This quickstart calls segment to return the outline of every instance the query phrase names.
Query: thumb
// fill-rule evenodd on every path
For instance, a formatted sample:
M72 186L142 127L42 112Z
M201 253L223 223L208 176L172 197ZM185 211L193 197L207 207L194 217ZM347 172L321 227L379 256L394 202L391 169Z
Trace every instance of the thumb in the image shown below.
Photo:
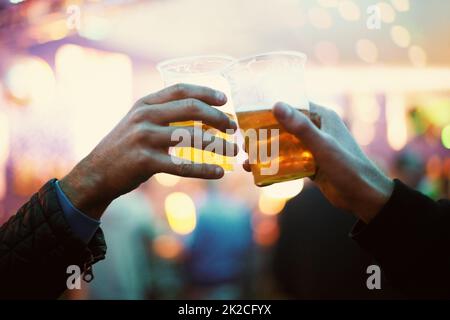
M294 135L301 140L305 147L312 151L314 153L322 148L326 142L322 133L307 116L300 111L283 102L278 102L273 109L273 113L280 124L290 133Z

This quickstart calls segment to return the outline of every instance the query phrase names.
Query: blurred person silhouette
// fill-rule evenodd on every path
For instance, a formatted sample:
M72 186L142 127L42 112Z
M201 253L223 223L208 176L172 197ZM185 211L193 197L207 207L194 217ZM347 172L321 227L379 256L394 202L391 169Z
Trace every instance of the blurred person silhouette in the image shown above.
M221 166L178 161L168 154L169 147L180 144L172 138L174 131L181 130L191 139L203 142L197 147L206 148L213 138L192 126L178 127L169 126L170 123L197 120L226 133L227 129L237 130L237 124L225 114L213 106L222 106L228 101L224 93L209 88L186 84L177 84L139 99L125 116L102 141L61 180L51 179L0 228L0 297L11 298L27 298L54 299L58 297L67 289L68 267L75 266L84 280L88 282L93 279L92 265L105 258L106 244L100 225L100 220L104 212L113 200L133 190L157 173L163 172L191 178L218 179L222 177L224 172ZM223 150L214 150L219 153L225 150L233 150L235 156L238 150L236 145L216 137L215 141L223 142ZM191 146L193 141L183 141Z
M279 216L280 236L274 248L272 267L278 288L287 298L304 299L391 299L400 297L392 288L385 286L380 290L368 290L366 286L367 275L366 271L369 266L375 264L373 258L348 237L348 232L356 222L356 218L331 205L318 188L310 183L305 183L305 187L301 193L289 201Z
M249 285L250 278L252 245L251 209L244 203L219 191L215 183L209 182L206 196L199 209L197 225L191 237L186 260L186 279L188 286L188 294L190 298L201 299L239 299L246 295L246 291Z
M152 267L151 245L156 233L153 211L148 198L138 189L115 200L106 210L102 223L102 227L107 236L109 248L107 258L96 264L94 268L96 275L94 280L88 285L88 299L120 299L141 300L151 296L153 280L157 275Z

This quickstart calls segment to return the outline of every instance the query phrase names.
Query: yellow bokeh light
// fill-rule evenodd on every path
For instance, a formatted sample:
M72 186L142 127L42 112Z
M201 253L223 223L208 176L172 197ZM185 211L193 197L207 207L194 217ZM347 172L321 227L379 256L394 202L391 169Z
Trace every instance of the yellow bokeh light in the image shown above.
M411 46L409 49L408 54L411 62L414 66L419 67L425 67L427 63L427 55L424 49L418 46Z
M159 184L166 187L172 187L176 185L181 179L180 177L173 175L164 173L160 173L155 175L154 176L154 177Z
M193 201L190 196L184 193L180 192L177 192L169 194L165 200L165 211L169 225L173 231L179 234L185 235L191 233L195 229L196 223L196 210L195 205Z
M406 103L403 95L399 94L391 94L386 97L386 111L387 133L387 137L389 145L395 150L401 150L405 146L407 142L407 138L406 107Z
M352 96L352 112L355 118L354 121L367 123L372 124L376 122L379 119L381 110L376 98L374 94L356 94Z
M400 12L404 12L409 11L410 7L410 5L409 0L391 0L391 2L396 10Z
M410 44L411 40L411 36L409 31L404 27L402 26L396 25L391 28L391 37L394 43L398 46L402 48L407 48Z
M333 23L332 18L328 11L322 8L318 7L313 7L315 8L311 8L308 12L308 17L310 22L315 28L320 29L330 29Z
M343 19L347 20L348 21L356 21L360 19L361 15L361 13L359 7L353 1L349 0L345 0L340 2L339 7L339 12Z
M375 136L375 128L373 124L364 123L364 122L355 121L352 125L352 132L359 145L365 146L369 145L374 140Z
M272 184L272 185L261 188L262 192L269 197L276 199L290 199L294 197L299 194L302 190L304 185L303 179L299 179L297 180L289 181L280 183Z
M56 88L56 80L52 69L43 59L36 57L24 57L16 60L7 72L6 81L6 87L12 95L15 98L28 104L37 105L40 107L48 106L55 96Z
M263 191L260 195L258 203L259 210L264 214L267 215L275 215L281 212L283 209L286 203L286 199L274 198L270 197L266 194Z
M394 22L396 17L396 13L392 6L389 4L385 2L381 2L377 4L381 14L381 18L382 22L386 23L390 23Z
M356 52L360 59L368 63L376 63L378 59L378 55L379 55L377 46L371 41L366 39L361 39L357 42L356 47Z

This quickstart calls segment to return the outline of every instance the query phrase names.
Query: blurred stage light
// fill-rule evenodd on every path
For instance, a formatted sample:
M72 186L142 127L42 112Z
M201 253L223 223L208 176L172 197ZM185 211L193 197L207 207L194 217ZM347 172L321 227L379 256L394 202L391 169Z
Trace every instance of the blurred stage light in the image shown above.
M375 127L373 124L356 121L354 121L351 126L352 132L352 133L359 144L363 146L367 146L371 144L373 141L375 137Z
M172 187L176 185L181 179L180 177L174 175L163 173L159 173L155 175L154 176L154 177L159 184L166 187Z
M180 256L183 250L183 245L179 239L172 235L161 235L153 240L153 249L156 254L160 257L166 259L174 259Z
M443 128L441 135L441 138L443 146L447 149L450 149L450 124Z
M132 66L130 58L123 54L109 52L92 49L70 44L64 45L56 51L55 62L58 79L59 107L64 110L66 116L63 120L68 123L68 130L73 140L74 150L77 160L87 155L95 146L120 120L126 113L132 105Z
M273 198L269 196L263 192L261 192L259 198L258 205L259 209L263 214L268 215L276 215L282 211L286 203L286 199L274 198Z
M376 123L379 118L380 114L380 107L378 103L374 94L356 94L352 96L352 113L354 117L353 121L366 123L368 124L372 124Z
M15 60L7 72L5 82L5 88L11 95L15 99L17 103L25 105L36 105L40 107L45 107L49 105L55 96L56 81L53 71L46 61L37 57L22 57Z
M196 210L195 205L193 201L190 196L184 193L179 192L175 192L167 196L165 200L165 211L169 225L173 231L179 234L184 235L191 233L195 229L196 223Z
M414 66L419 67L425 67L427 63L427 55L424 49L418 46L411 46L409 49L408 54L411 62Z
M396 151L400 150L407 144L407 139L406 108L404 95L400 94L390 94L386 96L386 111L387 133L387 137L389 145Z
M410 44L411 40L411 36L409 32L405 27L397 25L396 25L391 28L391 37L394 43L399 47L403 48L407 48Z
M299 194L303 190L304 182L302 178L297 180L290 181L279 183L273 184L269 186L264 187L260 188L265 195L274 199L283 199L287 200L292 198Z
M376 63L378 59L378 49L376 45L371 41L366 39L361 39L357 42L356 47L356 52L359 58L363 61L369 63Z
M358 5L354 2L350 0L344 0L339 3L339 12L343 19L349 21L356 21L360 19L361 15L360 9L359 9Z

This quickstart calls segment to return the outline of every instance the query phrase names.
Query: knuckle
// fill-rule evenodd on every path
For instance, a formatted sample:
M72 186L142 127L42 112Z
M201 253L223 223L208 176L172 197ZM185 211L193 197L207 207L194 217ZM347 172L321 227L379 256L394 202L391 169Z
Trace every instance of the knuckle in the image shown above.
M188 88L187 84L183 83L178 83L173 86L173 92L178 95L183 95L187 93L188 89Z
M146 117L146 110L142 108L136 108L132 113L130 117L132 123L140 123L144 121Z
M197 100L193 98L190 98L183 100L184 107L188 113L192 115L196 115L201 112L201 108L202 109L200 101Z
M147 169L148 164L151 163L149 154L144 150L139 150L139 151L136 157L135 163L138 168L142 170L144 170L146 167Z

